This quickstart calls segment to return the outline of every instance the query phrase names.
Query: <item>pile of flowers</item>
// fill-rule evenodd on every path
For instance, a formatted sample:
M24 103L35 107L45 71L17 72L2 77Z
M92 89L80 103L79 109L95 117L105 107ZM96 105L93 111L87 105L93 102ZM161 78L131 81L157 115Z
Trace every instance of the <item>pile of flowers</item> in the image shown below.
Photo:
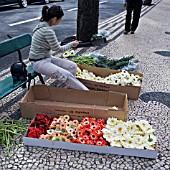
M63 53L63 57L66 58L71 57L76 55L74 54L76 54L74 50L71 50L67 51Z
M141 77L138 75L131 74L128 72L124 70L121 71L121 72L113 74L111 74L108 76L104 78L99 76L96 76L93 72L89 72L89 71L85 69L81 70L80 68L77 68L76 77L78 78L87 79L85 80L90 80L103 83L116 85L127 86L125 85L129 86L127 85L136 86L141 86L142 81L142 77Z
M106 127L102 129L103 135L104 138L109 142L111 146L128 148L147 149L154 150L156 145L156 141L157 141L155 134L154 136L154 131L155 131L152 127L148 122L149 121L141 120L133 122L131 121L124 122L115 118L108 118L107 122Z
M41 134L39 138L42 139L44 139L56 141L71 142L72 140L76 138L77 129L79 124L78 120L75 120L71 121L69 116L67 115L63 115L65 116L60 116L59 118L55 117L54 116L48 130L47 129L47 133L43 134Z
M135 122L129 121L125 122L116 118L108 118L106 122L103 118L97 119L96 118L84 117L80 122L77 120L70 120L70 116L66 115L58 117L51 117L41 114L37 114L34 120L31 124L28 129L28 137L55 141L70 142L82 144L94 145L99 146L110 146L128 148L144 149L155 150L157 138L154 134L155 131L149 123L145 120L133 121Z
M48 116L43 114L37 114L34 120L35 121L32 121L28 129L28 135L26 136L33 138L38 138L42 135L41 134L47 133L46 132L48 129L51 122L51 117Z
M107 144L106 140L103 137L102 129L105 127L105 120L103 119L98 119L94 118L84 117L81 122L79 126L78 127L77 134L77 138L72 141L75 143L85 144L101 146L106 146Z

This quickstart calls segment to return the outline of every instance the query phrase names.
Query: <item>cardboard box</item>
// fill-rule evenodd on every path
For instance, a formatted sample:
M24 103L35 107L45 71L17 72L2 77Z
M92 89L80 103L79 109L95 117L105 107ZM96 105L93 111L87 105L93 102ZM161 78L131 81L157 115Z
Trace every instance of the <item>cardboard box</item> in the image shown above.
M58 148L70 150L76 150L81 151L94 152L98 153L122 155L129 156L134 156L139 157L156 159L158 152L158 150L149 150L139 149L123 148L107 146L101 146L82 144L68 142L64 142L48 140L27 137L27 132L26 132L23 138L24 145L31 146L36 146L52 148Z
M139 97L140 92L141 88L141 86L121 86L109 84L102 83L94 81L82 79L80 78L78 79L87 87L92 90L103 91L113 91L117 92L126 93L128 97L128 99L137 100ZM99 67L95 67L83 65L78 64L78 66L81 70L84 69L89 70L87 71L93 72L96 76L105 77L109 76L110 74L114 74L120 72L119 70L113 70ZM142 77L143 77L143 74L136 72L129 71L130 74L138 75Z
M127 95L123 93L112 92L98 91L89 90L89 91L69 89L60 88L52 87L44 85L35 85L27 92L23 98L20 103L20 107L21 113L23 118L33 118L38 113L42 113L54 115L59 116L67 114L73 119L81 120L85 116L93 117L98 118L104 118L105 120L109 117L115 117L121 120L125 121L128 113L128 104ZM113 105L114 106L118 107L118 110L112 109Z

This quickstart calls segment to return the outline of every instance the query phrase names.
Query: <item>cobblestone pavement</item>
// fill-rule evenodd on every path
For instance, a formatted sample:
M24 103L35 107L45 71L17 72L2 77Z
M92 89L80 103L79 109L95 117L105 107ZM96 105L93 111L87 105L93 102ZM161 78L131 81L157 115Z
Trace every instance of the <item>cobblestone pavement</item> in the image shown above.
M0 164L0 169L6 170L10 169L35 170L35 169L40 170L54 169L63 170L77 170L75 169L84 170L86 169L95 170L101 169L106 170L125 170L123 169L132 170L140 169L139 170L170 170L170 42L170 8L170 0L154 0L152 6L147 6L143 7L139 28L134 35L123 35L122 33L124 25L124 20L125 14L124 12L117 16L100 24L101 29L105 28L111 32L108 44L104 46L78 49L80 53L87 53L91 51L98 50L100 53L112 58L117 58L125 55L132 54L139 60L139 66L138 71L144 74L144 76L141 93L139 100L133 101L129 101L129 112L128 119L135 120L144 119L148 119L156 130L156 134L158 138L158 145L159 153L157 159L147 159L134 157L102 154L93 153L58 149L54 149L35 147L21 147L14 156L10 159L4 156L5 154L3 149L1 147ZM11 117L20 118L19 103L26 91L18 90L1 101L0 115L0 119L4 119L6 115L10 115ZM4 74L9 71L7 70L0 74Z

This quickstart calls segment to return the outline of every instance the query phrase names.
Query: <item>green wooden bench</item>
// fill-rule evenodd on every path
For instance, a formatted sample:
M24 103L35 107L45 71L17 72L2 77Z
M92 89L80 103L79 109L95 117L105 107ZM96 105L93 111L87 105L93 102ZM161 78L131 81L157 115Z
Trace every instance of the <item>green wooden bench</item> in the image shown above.
M32 38L30 34L21 34L23 35L16 36L2 42L0 42L0 58L4 57L14 52L18 52L19 61L20 61L24 60L21 58L23 57L20 50L31 45L31 42ZM19 81L15 82L14 83L11 75L8 77L4 79L0 80L0 99L1 99L6 96L20 87L26 87L26 83L28 83L28 89L29 89L32 78L33 79L38 76L42 84L45 84L43 78L41 74L34 72L31 65L28 65L27 68L28 77L27 80ZM35 85L35 81L34 79L34 83Z

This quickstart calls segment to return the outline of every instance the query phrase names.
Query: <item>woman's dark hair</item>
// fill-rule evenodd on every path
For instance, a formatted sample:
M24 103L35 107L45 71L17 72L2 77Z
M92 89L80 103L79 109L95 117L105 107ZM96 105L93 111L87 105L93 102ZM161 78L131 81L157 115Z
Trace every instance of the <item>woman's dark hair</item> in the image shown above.
M53 18L56 17L58 18L56 19L60 19L64 14L64 13L61 7L59 6L54 5L49 8L48 6L43 6L42 11L42 16L40 20L41 22L44 21L48 21Z

